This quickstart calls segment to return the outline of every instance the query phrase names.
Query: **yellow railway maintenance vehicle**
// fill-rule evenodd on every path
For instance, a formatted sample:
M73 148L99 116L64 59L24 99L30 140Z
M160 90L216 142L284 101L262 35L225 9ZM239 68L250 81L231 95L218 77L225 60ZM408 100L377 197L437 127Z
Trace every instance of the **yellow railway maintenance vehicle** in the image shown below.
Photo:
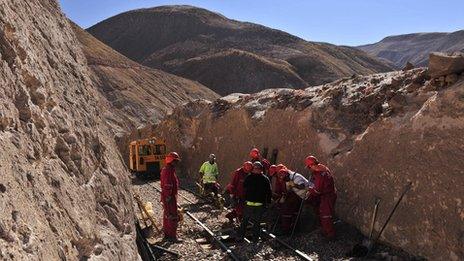
M129 156L129 168L136 176L144 178L157 178L160 176L160 172L162 168L165 164L166 148L166 143L164 139L152 137L152 138L136 140L131 142L129 146L130 151Z

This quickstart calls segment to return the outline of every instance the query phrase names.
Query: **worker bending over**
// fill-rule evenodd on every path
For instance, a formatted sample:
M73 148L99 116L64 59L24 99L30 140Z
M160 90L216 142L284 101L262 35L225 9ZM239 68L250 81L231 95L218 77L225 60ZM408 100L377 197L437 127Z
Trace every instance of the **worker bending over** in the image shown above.
M177 196L179 183L178 179L176 175L175 166L179 163L180 159L179 155L175 152L171 152L166 156L165 161L166 165L162 168L160 176L161 184L161 200L163 207L163 226L164 236L166 240L174 242L182 242L177 237L177 230L179 219L180 219L177 207Z
M258 241L260 234L260 223L264 213L267 205L271 202L271 188L269 180L263 173L263 166L260 161L253 164L253 169L251 174L246 177L243 184L245 193L245 205L244 216L238 234L238 241L242 241L245 235L247 226L249 221L253 221L253 241Z
M243 163L242 167L234 171L232 179L230 183L228 184L227 189L231 196L232 206L233 204L233 210L226 215L226 216L232 224L235 217L239 222L242 220L245 203L245 199L244 182L246 177L250 174L253 169L253 164L249 161Z
M203 190L206 195L212 192L216 198L218 196L219 190L217 182L218 174L219 176L218 166L216 162L216 157L213 153L209 155L209 160L203 163L200 168L199 173L202 178L203 188Z
M280 192L282 195L281 202L283 201L280 208L281 234L287 234L291 232L293 227L296 225L298 213L302 200L306 200L306 195L310 187L312 187L312 183L310 182L302 175L286 168L282 168L279 172L278 177L279 175L280 184L285 183L284 189L281 184L280 190L285 192Z
M334 211L336 199L337 198L335 185L334 184L334 179L330 170L325 166L319 163L319 161L313 156L308 156L305 160L305 165L312 173L312 181L314 182L314 186L310 188L307 194L308 199L314 207L316 215L318 215L324 235L330 240L335 239L335 231L332 219Z

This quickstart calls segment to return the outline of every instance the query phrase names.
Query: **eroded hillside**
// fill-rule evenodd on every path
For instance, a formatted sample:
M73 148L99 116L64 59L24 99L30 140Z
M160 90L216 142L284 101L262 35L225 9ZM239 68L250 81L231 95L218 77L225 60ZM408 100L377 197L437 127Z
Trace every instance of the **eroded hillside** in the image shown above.
M105 20L87 30L95 37L128 57L145 65L198 81L222 95L238 92L250 93L269 88L287 87L301 89L311 85L329 82L344 76L355 74L367 74L392 70L390 66L354 48L337 46L324 43L308 42L287 33L255 24L231 20L219 14L203 9L190 6L162 6L154 8L130 11Z
M0 1L0 149L0 260L74 260L91 258L133 260L138 258L135 242L131 196L127 172L120 157L112 134L105 123L103 112L111 109L110 104L106 103L89 78L90 73L78 41L68 21L62 14L56 1L50 0L34 0L28 1Z
M198 99L213 100L220 96L199 83L170 74L163 71L143 66L120 54L98 40L78 26L73 24L74 31L83 48L89 66L92 72L91 77L99 91L112 104L112 110L104 113L105 118L119 137L136 128L158 122L167 112L184 103Z
M447 52L464 51L464 30L460 30L452 33L415 33L403 35L389 36L376 43L360 46L358 48L370 54L380 58L385 59L393 63L398 68L402 68L409 62L416 66L427 66L428 60L428 56L430 52Z
M458 260L464 258L462 230L464 211L462 196L464 192L464 165L460 159L464 158L464 82L461 75L458 82L450 85L436 86L426 69L417 69L408 71L344 78L335 82L302 90L280 89L268 90L252 95L235 94L219 99L213 103L195 102L178 109L158 125L145 129L145 136L153 133L167 137L171 147L181 153L183 160L183 174L191 177L195 176L201 163L210 152L217 155L220 166L222 185L230 179L229 173L247 159L247 151L252 147L279 149L278 161L308 175L303 166L303 158L312 152L331 167L336 177L339 194L336 212L338 216L366 233L375 197L383 198L376 227L378 232L406 183L412 182L413 186L381 238L383 242L431 259L441 259Z

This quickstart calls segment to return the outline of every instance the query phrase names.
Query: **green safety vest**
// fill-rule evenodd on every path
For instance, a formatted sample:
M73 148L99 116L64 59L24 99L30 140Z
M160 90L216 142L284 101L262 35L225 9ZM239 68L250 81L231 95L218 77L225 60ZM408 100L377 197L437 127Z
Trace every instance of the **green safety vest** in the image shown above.
M210 163L211 162L207 161L203 163L199 171L199 172L203 174L203 183L216 183L217 176L219 175L218 167L216 161L214 164L210 164Z
M249 206L253 206L255 207L264 205L262 204L264 203L257 202L246 201L246 205Z

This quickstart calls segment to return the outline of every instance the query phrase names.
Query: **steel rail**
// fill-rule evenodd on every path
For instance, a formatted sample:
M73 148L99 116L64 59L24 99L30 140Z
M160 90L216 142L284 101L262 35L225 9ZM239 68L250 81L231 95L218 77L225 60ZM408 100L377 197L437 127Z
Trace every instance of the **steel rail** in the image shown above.
M213 231L208 228L205 224L198 219L192 214L189 211L185 210L185 214L195 221L199 226L203 228L203 230L207 232L207 233L221 248L229 257L235 261L240 261L240 259L234 254L232 250L223 243ZM187 201L193 205L193 201L180 194L177 195L179 195ZM153 188L154 188L160 193L161 193L161 189L160 189L154 185L150 184ZM178 207L181 207L180 204L177 204Z
M277 241L277 242L293 252L293 253L299 257L303 260L312 261L316 260L315 259L310 257L305 253L293 247L272 233L267 231L266 229L261 229L262 234L263 233L268 237L272 239ZM204 197L200 195L196 192L190 189L184 188L185 187L180 187L181 189L191 193L195 195L195 196L199 198L204 199ZM184 199L192 204L194 204L194 202L183 195L179 194ZM225 207L224 208L225 210L229 210Z

